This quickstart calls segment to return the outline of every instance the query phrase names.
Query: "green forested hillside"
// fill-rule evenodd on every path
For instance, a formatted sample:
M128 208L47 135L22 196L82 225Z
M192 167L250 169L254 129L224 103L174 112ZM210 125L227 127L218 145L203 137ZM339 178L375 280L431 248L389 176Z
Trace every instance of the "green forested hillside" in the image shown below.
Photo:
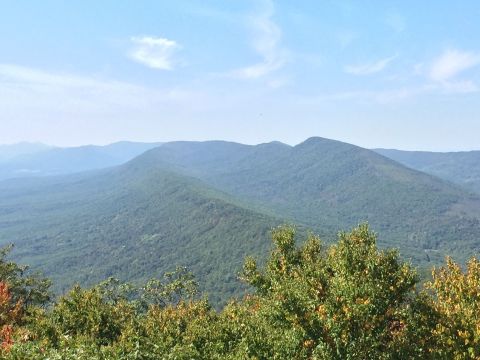
M117 169L60 178L4 182L0 189L0 238L2 243L12 242L16 244L15 257L50 276L60 292L75 283L91 284L110 276L136 281L152 277L174 269L177 265L186 266L197 274L202 288L208 292L213 303L217 304L240 292L236 277L244 256L253 251L265 252L268 243L263 240L270 228L278 223L275 219L242 207L226 195L211 189L197 180L155 168L139 169L132 167L121 167Z
M279 143L250 146L225 142L187 142L169 143L151 150L119 167L60 177L13 180L0 183L0 240L2 244L13 242L18 245L13 253L16 260L42 270L53 279L59 291L75 282L91 284L111 275L124 280L142 280L172 269L177 265L187 266L198 276L202 290L209 292L213 302L218 304L240 291L236 276L243 256L248 253L264 254L268 244L264 241L266 232L281 221L294 222L321 235L327 242L339 230L367 221L381 234L379 241L380 246L398 247L404 257L412 259L418 265L429 267L440 262L448 253L461 262L477 253L480 245L480 198L475 195L445 181L405 167L372 151L336 141L319 138L312 138L295 147Z
M456 152L434 152L412 151L405 151L390 149L375 149L376 152L390 158L411 168L428 173L460 185L479 194L480 194L480 151Z
M407 168L372 151L341 142L320 138L312 138L294 147L278 143L264 144L256 146L241 146L237 144L217 142L195 143L170 143L146 153L134 160L136 164L164 163L190 175L195 176L224 191L252 202L261 207L272 209L282 216L306 224L321 234L327 234L368 220L382 235L379 242L384 246L398 246L404 255L411 257L418 263L441 260L448 253L463 259L479 250L479 241L480 198L437 178Z

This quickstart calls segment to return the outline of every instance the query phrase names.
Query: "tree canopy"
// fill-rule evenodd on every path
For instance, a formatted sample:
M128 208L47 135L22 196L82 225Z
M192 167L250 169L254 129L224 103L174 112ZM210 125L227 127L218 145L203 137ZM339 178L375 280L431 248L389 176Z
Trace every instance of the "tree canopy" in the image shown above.
M480 263L473 258L465 269L448 258L445 267L433 270L432 280L423 287L419 282L416 270L393 250L380 250L376 244L376 236L365 223L349 232L340 233L335 244L326 247L317 236L311 234L298 246L295 241L295 228L291 226L277 227L272 232L273 248L267 260L258 262L252 257L246 258L239 277L251 290L242 300L231 300L222 310L214 310L205 296L197 294L194 278L186 269L180 268L161 279L152 279L143 285L123 284L112 278L86 290L78 285L47 307L48 296L36 296L34 302L30 294L47 289L45 280L26 281L20 273L4 270L21 268L6 261L7 249L0 258L1 280L0 284L1 356L6 359L466 359L480 357Z

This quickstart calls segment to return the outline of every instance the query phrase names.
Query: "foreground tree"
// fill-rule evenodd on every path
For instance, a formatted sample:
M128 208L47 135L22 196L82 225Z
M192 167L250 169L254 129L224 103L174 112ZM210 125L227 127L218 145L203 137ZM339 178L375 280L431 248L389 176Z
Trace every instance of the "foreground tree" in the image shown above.
M469 261L464 272L460 266L448 257L446 266L432 272L433 280L426 285L432 291L431 305L439 315L439 320L433 331L437 344L433 350L439 358L452 359L480 359L480 262L474 258Z
M8 284L4 282L0 282L0 348L4 351L8 351L13 344L13 336L14 326L18 323L21 318L22 314L22 301L15 302L12 301L12 296Z
M18 265L14 262L7 260L7 257L13 247L10 245L0 249L0 355L10 351L15 342L14 338L28 338L29 334L23 326L34 319L39 308L46 306L50 299L50 281L42 277L38 274L33 274L28 271L28 267Z
M418 279L416 273L409 264L401 261L396 251L382 251L377 249L375 233L370 232L367 225L362 225L349 233L340 233L338 244L325 249L317 237L310 236L302 247L296 247L294 240L295 230L290 227L280 227L273 232L274 249L264 269L260 270L253 259L246 259L242 278L257 290L254 301L261 317L272 327L285 333L278 338L278 343L273 342L275 349L286 349L281 358L288 358L349 359L367 358L372 359L395 358L400 356L421 357L426 355L425 349L411 346L412 340L426 335L427 329L413 328L418 306L415 288Z
M375 236L364 224L347 233L341 233L336 244L324 247L318 237L311 235L299 247L295 243L295 229L286 225L272 231L273 249L261 267L253 258L246 258L241 277L255 291L241 300L233 300L221 311L215 311L205 299L196 299L196 284L191 274L183 268L138 287L110 279L88 290L77 286L48 309L37 308L19 322L16 317L22 307L12 296L7 285L0 284L0 318L6 325L15 324L15 328L5 328L1 356L6 359L144 359L351 359L476 359L480 357L480 263L474 259L469 262L466 271L449 259L445 268L433 272L433 279L424 290L418 290L418 277L415 270L400 258L396 251L377 249Z
M0 249L0 281L8 284L10 293L12 298L12 301L16 303L20 301L24 310L31 306L36 306L45 307L51 299L51 294L50 289L51 285L51 281L43 277L39 274L30 272L28 266L21 266L7 259L9 254L13 248L13 244Z

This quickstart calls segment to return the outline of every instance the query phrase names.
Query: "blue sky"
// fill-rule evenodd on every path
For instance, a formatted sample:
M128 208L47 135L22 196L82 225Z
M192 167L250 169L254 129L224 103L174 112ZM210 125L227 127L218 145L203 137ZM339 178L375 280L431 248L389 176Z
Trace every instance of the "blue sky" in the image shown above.
M103 0L62 1L2 0L0 5L0 143L35 141L67 146L91 143L104 144L120 140L155 141L222 139L256 144L274 140L295 144L311 136L321 136L345 141L367 147L387 147L428 150L459 150L480 149L480 5L477 1L284 1L254 0L209 1L201 0L149 1Z

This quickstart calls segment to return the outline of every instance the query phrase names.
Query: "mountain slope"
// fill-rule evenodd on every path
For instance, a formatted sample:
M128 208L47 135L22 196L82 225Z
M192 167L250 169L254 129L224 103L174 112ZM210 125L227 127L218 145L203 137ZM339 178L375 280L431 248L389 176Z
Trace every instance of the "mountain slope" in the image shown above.
M480 151L456 152L442 152L403 151L391 149L374 149L378 153L392 159L409 167L441 178L455 183L475 192L480 194Z
M269 208L280 216L303 223L324 234L347 228L363 221L369 221L380 234L380 244L399 247L404 255L411 257L418 263L441 260L448 253L464 259L479 250L479 240L480 198L444 181L405 167L372 151L348 144L321 138L312 138L294 147L277 143L249 146L218 142L194 143L170 143L147 152L135 160L135 164L162 164L196 177L223 191L256 204L261 208ZM222 156L231 152L236 154L225 161Z
M210 188L199 181L154 167L138 169L133 166L124 167L59 178L43 179L30 179L0 183L0 238L2 243L13 242L17 245L13 255L19 262L31 264L33 268L42 270L58 285L57 290L62 290L76 282L88 285L111 276L119 277L123 280L143 280L173 270L176 265L188 266L198 277L202 289L209 293L212 301L217 304L240 292L236 276L246 255L260 251L265 254L269 245L268 230L280 221L240 206L234 199Z
M159 143L149 143L120 142L104 146L92 146L94 145L66 148L54 148L42 151L22 154L11 158L0 165L0 179L16 178L20 177L58 175L97 169L119 165L150 149L162 145Z
M273 143L251 146L225 142L184 142L168 143L150 150L121 166L66 176L18 179L0 182L0 243L14 242L16 260L46 272L62 289L77 281L88 285L111 275L126 280L139 280L158 275L179 265L189 266L197 275L203 289L209 292L214 303L218 304L241 291L235 277L246 254L265 254L269 245L267 232L271 227L285 221L296 223L320 233L327 241L337 232L367 220L380 235L379 242L382 246L399 247L403 255L413 259L417 265L440 262L447 253L462 261L479 251L480 235L480 197L435 177L408 168L372 151L336 141L319 138L312 138L294 147L279 143Z

